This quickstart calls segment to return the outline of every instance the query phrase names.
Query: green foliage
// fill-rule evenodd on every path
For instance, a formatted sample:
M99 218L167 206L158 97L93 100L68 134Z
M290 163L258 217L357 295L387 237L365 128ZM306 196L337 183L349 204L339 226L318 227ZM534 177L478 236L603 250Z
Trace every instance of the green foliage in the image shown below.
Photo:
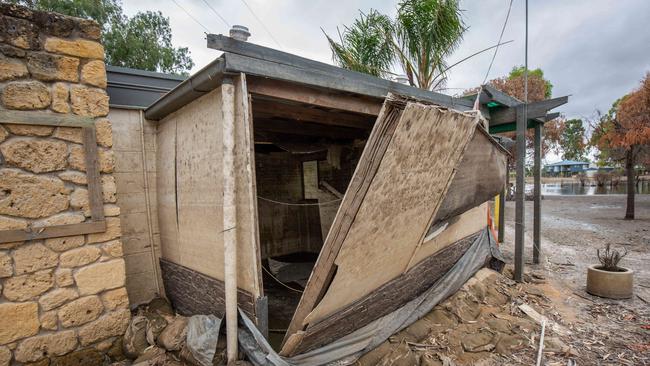
M423 89L432 89L444 83L446 67L445 60L458 46L466 29L463 24L458 0L404 0L399 4L397 17L395 24L395 34L397 57L411 84Z
M390 34L392 30L392 23L389 17L379 13L375 10L371 10L367 15L362 13L354 22L351 26L345 26L343 34L339 34L340 42L339 44L326 34L333 56L334 61L338 64L348 69L361 72L367 73L374 76L386 76L386 72L390 67L393 62L394 56L390 39Z
M168 73L181 74L192 68L193 62L189 55L189 50L185 47L174 48L171 42L171 30L168 19L160 11L154 12L148 11L138 13L131 18L125 18L125 22L115 23L104 36L104 43L107 51L106 60L108 64L153 71L159 71Z
M332 49L334 61L342 67L383 77L387 76L390 67L396 60L407 76L411 85L424 89L431 90L443 85L446 79L447 66L445 60L458 46L466 29L463 24L458 0L402 0L398 6L397 15L394 20L373 10L367 15L362 14L351 26L346 27L338 43L326 35Z
M565 125L560 138L560 145L563 150L563 159L568 160L573 160L582 161L586 160L585 128L583 126L583 121L580 119L570 119L565 122Z
M528 74L529 78L532 77L539 78L545 81L545 86L544 97L549 99L552 95L553 86L550 81L544 78L544 72L539 68L532 70L528 69ZM510 79L514 79L522 77L523 78L525 67L523 66L515 66L511 71L508 77Z
M122 9L118 0L11 0L12 3L16 3L40 10L54 12L82 18L92 19L98 22L104 29L112 22L120 18L122 14Z
M185 47L174 48L171 42L172 36L169 19L160 12L140 12L130 18L124 15L119 0L10 0L16 3L40 10L51 11L73 16L96 20L102 27L102 38L105 48L107 64L168 73L185 74L194 66L189 50Z

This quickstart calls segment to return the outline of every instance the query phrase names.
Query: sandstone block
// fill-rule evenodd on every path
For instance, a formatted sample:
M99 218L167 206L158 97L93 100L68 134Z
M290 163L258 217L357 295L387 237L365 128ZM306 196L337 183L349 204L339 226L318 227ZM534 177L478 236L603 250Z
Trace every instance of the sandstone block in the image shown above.
M76 27L81 36L93 40L99 40L101 36L101 28L98 23L93 20L79 19L76 23Z
M37 218L46 217L64 210L68 208L68 197L65 193L65 187L62 181L56 178L45 176L40 176L24 173L15 169L0 169L0 214L25 217L30 218ZM18 222L10 223L5 222L4 226L9 224L18 226Z
M13 274L12 260L11 258L6 252L2 251L1 253L0 251L0 278L9 277L11 277Z
M15 218L4 217L0 216L0 230L21 230L26 229L28 225L27 221L23 219ZM0 194L0 206L2 203L3 198ZM2 187L0 184L0 190Z
M84 235L79 235L75 236L61 237L45 239L45 245L49 248L56 251L60 252L79 247L83 245L85 241Z
M85 346L104 339L114 336L120 336L125 332L130 320L130 311L126 309L116 311L112 312L82 327L79 331L79 335L82 346Z
M122 257L123 255L123 246L121 241L119 240L113 240L102 244L102 249L104 253L112 257Z
M71 87L71 104L73 113L83 116L98 117L107 116L109 109L109 97L103 89L91 88L79 85L75 85Z
M49 268L56 266L58 261L58 255L40 243L32 243L23 246L15 250L13 254L14 263L16 274L19 275Z
M63 355L74 350L77 346L77 337L74 331L64 331L31 338L25 340L20 343L15 352L15 357L18 362L28 362L37 361L46 357Z
M12 358L12 353L10 349L4 346L0 346L0 366L9 366Z
M126 288L122 287L114 290L106 291L102 296L103 303L106 309L111 311L117 309L129 309L129 301L127 292Z
M0 53L4 54L5 56L12 57L24 58L26 54L26 51L22 49L6 44L0 44Z
M4 287L3 294L9 301L24 301L29 300L49 290L53 285L53 280L51 272L47 270L34 273L8 278L4 281Z
M56 308L62 305L79 297L78 293L75 289L67 288L62 288L60 289L56 289L42 296L39 300L40 305L44 311L48 311Z
M5 128L0 125L0 143L4 141L9 135L9 134Z
M108 205L104 205L104 215L107 217L117 216L120 214L120 210L119 206L112 204L106 204Z
M81 82L104 89L105 89L107 84L106 73L105 65L103 61L99 60L88 61L82 68L81 73Z
M101 300L96 296L89 296L87 297L80 298L65 305L58 311L58 316L62 326L67 328L82 325L94 320L97 319L104 309Z
M85 221L85 216L81 213L67 212L62 213L58 214L48 217L48 218L35 221L32 223L32 227L37 228L50 226L76 224Z
M50 37L45 40L44 49L50 52L57 53L84 58L99 59L104 59L104 48L100 43L88 40L81 39L73 40L68 40L54 37Z
M53 81L57 80L64 81L77 82L79 79L78 75L79 61L77 58L55 55L42 52L44 53L31 53L28 58L27 66L32 76L37 79L45 81Z
M54 112L63 113L70 113L69 96L69 90L68 86L64 83L54 83L52 86L52 101L51 108ZM77 130L81 130L78 127Z
M114 176L110 175L102 175L101 178L102 189L103 201L105 203L115 203L117 200L116 193L117 195L116 189L117 191L116 182Z
M5 124L4 126L12 133L16 135L31 136L47 136L51 134L54 128L47 126L30 125L20 124Z
M86 172L85 163L85 154L82 145L76 145L71 147L69 156L68 161L70 168ZM101 173L112 173L114 168L115 163L115 159L113 151L111 150L98 149L98 158L99 168Z
M64 37L68 37L70 36L75 25L75 19L68 16L56 13L43 11L34 11L30 19L40 28L43 33Z
M51 312L46 312L41 314L40 318L41 328L48 330L57 330L58 328L58 320L57 316L56 311L49 311Z
M38 305L34 302L27 302L25 303L4 303L0 304L0 345L5 345L22 338L34 335L39 331Z
M80 209L85 211L89 211L89 198L87 189L83 188L76 188L70 197L70 206L74 209Z
M2 92L2 102L7 109L27 110L42 109L48 107L51 102L51 97L49 89L42 83L35 81L16 81L10 83L5 86Z
M111 261L92 264L86 267L80 268L74 275L75 281L82 295L95 294L105 290L123 287L125 282L125 264L123 259L116 259Z
M27 68L21 60L4 56L0 56L0 81L16 79L27 75L28 73Z
M74 284L74 280L72 274L72 269L62 268L61 269L57 269L54 274L54 278L57 286L61 287L65 287L70 286Z
M95 243L104 242L121 237L121 225L119 217L107 217L106 222L107 230L103 233L99 233L89 234L87 240L87 244Z
M42 173L65 169L68 152L67 146L64 142L50 139L40 139L20 138L18 139L12 139L4 143L0 146L0 150L4 156L7 163L10 165L16 166L35 173Z
M61 179L65 181L80 185L87 185L87 177L85 173L83 173L75 171L64 171L66 172L59 173L58 176Z
M69 268L82 266L91 263L95 261L100 257L101 253L100 249L92 246L85 246L80 248L70 250L61 254L60 259L60 266Z
M82 129L77 127L58 127L53 136L54 137L60 139L77 143L81 144L83 140L82 133Z
M3 43L8 43L14 46L25 49L38 49L40 45L38 28L34 24L27 20L4 15L0 15L0 32L3 36Z
M96 138L98 145L105 147L112 147L112 127L111 122L107 119L103 118L98 120L95 122L96 134Z
M104 365L105 361L103 355L93 348L86 348L79 350L75 351L62 356L57 357L53 359L49 366L87 366ZM119 363L115 366L120 366L123 365Z

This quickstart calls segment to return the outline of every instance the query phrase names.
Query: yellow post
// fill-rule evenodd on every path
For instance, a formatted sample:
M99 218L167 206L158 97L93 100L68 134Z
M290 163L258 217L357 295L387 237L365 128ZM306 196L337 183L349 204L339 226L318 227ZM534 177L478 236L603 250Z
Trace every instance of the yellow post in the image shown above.
M500 207L499 202L500 204L500 195L497 195L495 198L494 218L493 220L494 224L494 225L497 229L497 231L501 231L501 227L497 226L499 225L499 220L497 219L501 216L499 216Z

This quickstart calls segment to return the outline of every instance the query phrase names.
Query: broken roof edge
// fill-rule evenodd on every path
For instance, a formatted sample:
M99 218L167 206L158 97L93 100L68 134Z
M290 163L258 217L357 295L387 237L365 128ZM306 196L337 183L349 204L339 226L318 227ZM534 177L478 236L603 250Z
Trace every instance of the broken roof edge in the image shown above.
M242 73L254 76L263 77L283 82L294 83L344 93L349 93L382 99L390 92L410 96L461 111L472 109L473 105L471 101L417 88L366 74L349 70L247 42L240 41L221 35L208 35L208 47L225 51L222 55L160 98L145 110L146 119L159 120L179 109L184 105L213 90L220 85L220 81L224 74L237 74Z

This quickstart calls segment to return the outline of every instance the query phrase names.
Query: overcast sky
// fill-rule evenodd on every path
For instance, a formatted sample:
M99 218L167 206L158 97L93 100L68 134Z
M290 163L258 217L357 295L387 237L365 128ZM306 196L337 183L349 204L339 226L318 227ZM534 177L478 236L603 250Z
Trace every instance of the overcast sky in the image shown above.
M571 95L569 103L558 109L569 117L590 117L596 108L606 111L614 100L635 88L644 74L650 70L650 0L529 0L529 67L542 69L554 86L553 96ZM316 60L331 63L331 53L321 30L336 36L336 28L352 22L360 10L367 12L371 7L390 15L395 15L397 0L174 0L196 19L196 22L172 0L124 0L123 7L128 16L144 10L159 10L170 18L175 46L187 46L196 65L192 71L197 71L221 53L206 48L204 29L197 21L213 33L228 34L228 26L206 5L206 1L231 24L242 24L248 26L252 34L250 42L279 49ZM469 28L460 47L450 59L451 63L497 42L507 11L509 0L461 0L465 23ZM506 75L514 65L524 65L524 0L514 0L511 16L503 39L515 41L500 48L489 78ZM464 89L479 85L484 78L493 53L489 52L473 58L452 70L447 87ZM271 32L272 37L247 8L245 1ZM450 89L447 93L456 93L462 90Z

